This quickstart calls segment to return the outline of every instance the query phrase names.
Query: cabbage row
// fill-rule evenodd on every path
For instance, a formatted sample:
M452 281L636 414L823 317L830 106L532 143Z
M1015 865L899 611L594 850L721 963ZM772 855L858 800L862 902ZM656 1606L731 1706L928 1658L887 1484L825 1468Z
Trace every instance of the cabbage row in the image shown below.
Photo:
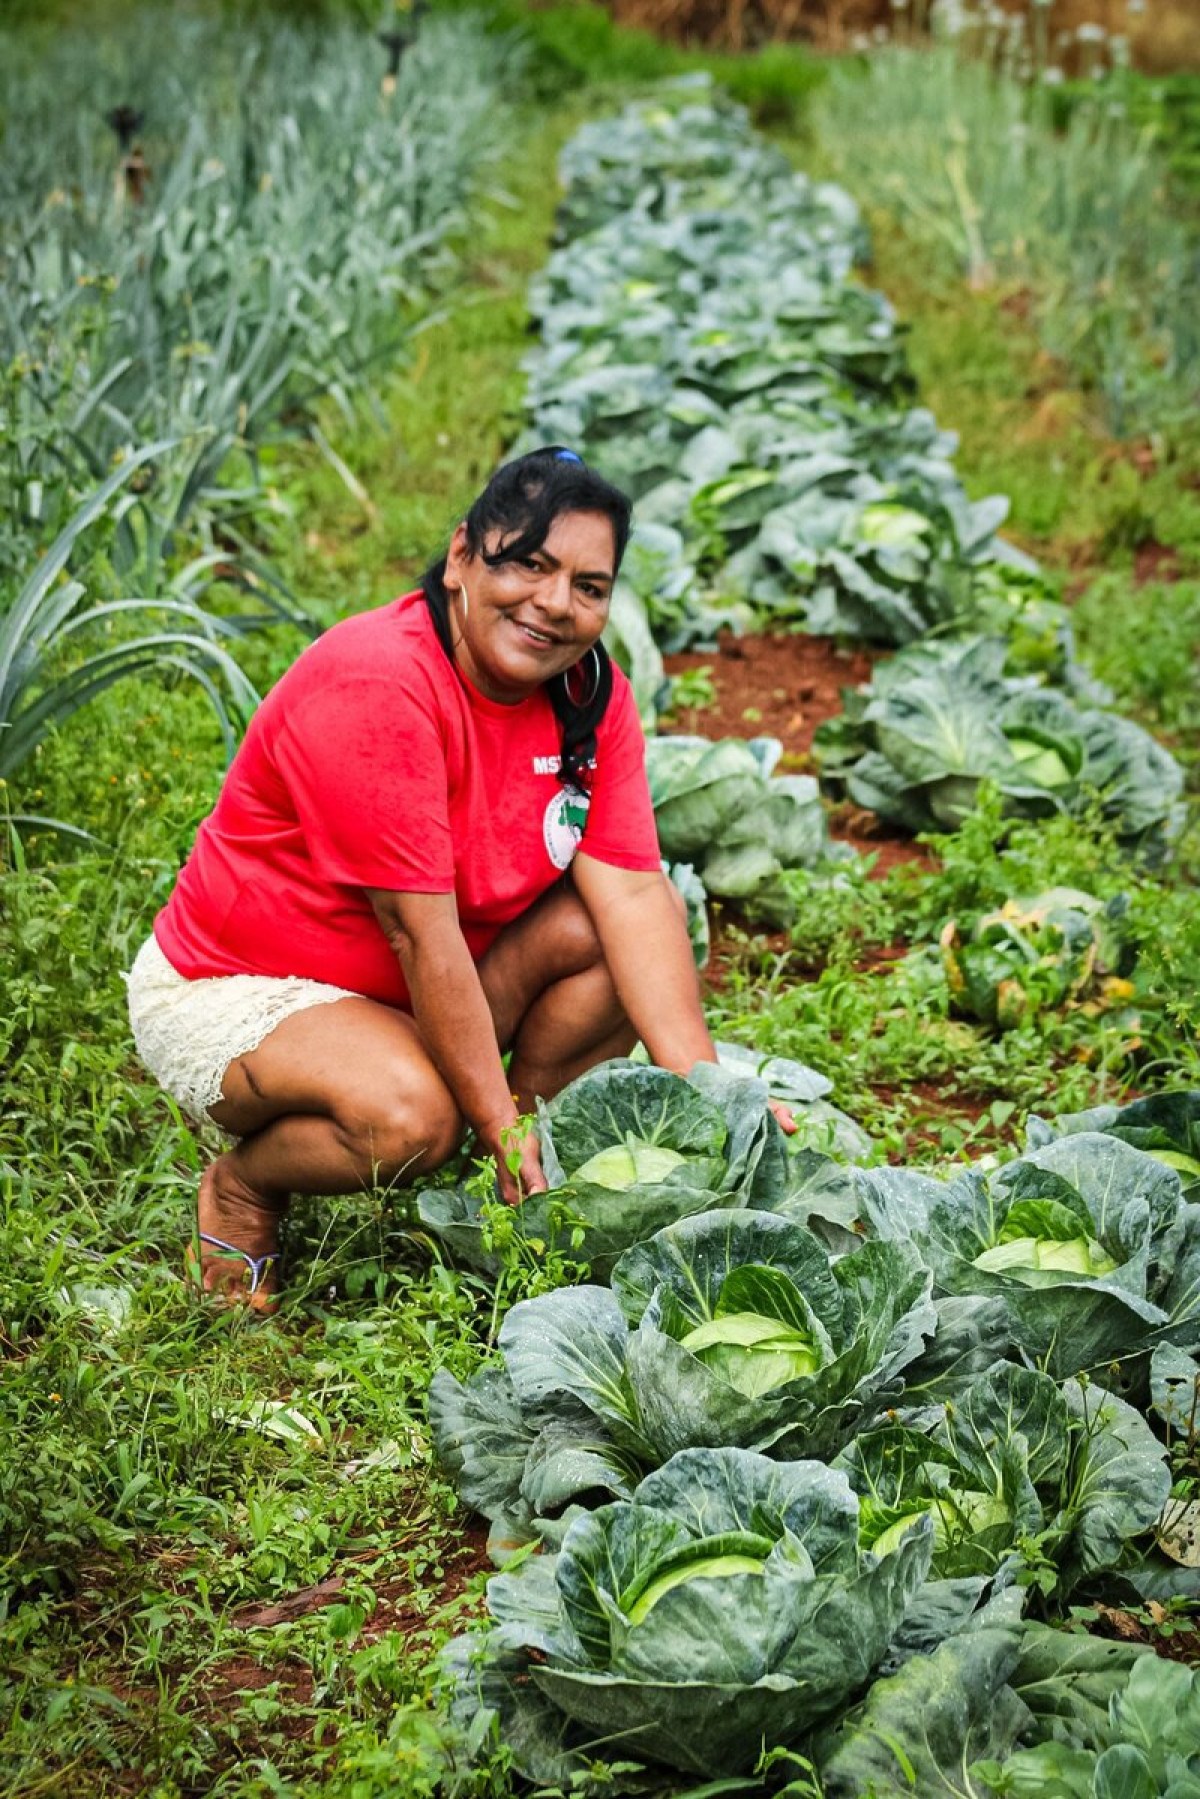
M842 189L809 181L754 135L740 111L686 86L581 130L563 154L562 244L530 291L543 342L527 362L534 439L577 445L637 497L637 521L617 608L618 628L640 605L658 644L673 650L710 635L719 622L781 621L897 645L964 615L1000 623L1040 590L1029 562L995 536L1008 508L1004 499L969 502L951 462L956 443L924 410L912 408L902 333L885 298L848 279L865 243L856 208Z
M1177 1094L1032 1125L1023 1155L939 1172L862 1165L870 1149L810 1069L721 1046L722 1063L681 1077L629 1061L593 1070L540 1110L539 1133L551 1190L510 1213L476 1184L420 1196L425 1227L471 1266L499 1274L505 1251L557 1263L559 1285L508 1310L488 1361L464 1381L440 1370L428 1398L437 1462L490 1531L489 1623L447 1648L448 1702L466 1755L497 1738L526 1781L572 1793L762 1791L764 1750L806 1758L826 1799L925 1793L1200 1797L1200 1698L1191 1675L1136 1649L1054 1629L1073 1602L1200 1596L1187 1508L1172 1488L1171 1437L1192 1437L1200 1378L1200 1094ZM822 738L826 783L910 829L957 826L987 780L1017 813L1103 814L1130 846L1162 848L1178 821L1179 770L1143 731L1112 715L1073 660L1065 618L1036 572L997 540L1003 502L968 503L932 418L911 407L900 335L885 301L849 282L862 232L846 195L799 178L728 109L687 88L579 134L564 157L563 245L534 291L544 337L529 370L536 437L576 444L637 494L639 522L614 607L613 648L630 663L647 717L662 677L661 649L765 619L902 646ZM787 870L829 856L812 784L772 777L771 745L657 739L648 757L662 844L678 879L787 918ZM1083 996L1119 958L1120 907L1057 889L942 935L941 972L959 1006L998 1027ZM786 1140L768 1108L773 1095L793 1104L802 1128Z
M645 1766L659 1777L751 1775L765 1744L812 1756L830 1794L912 1792L909 1772L971 1768L962 1792L1187 1792L1200 1769L1200 1714L1181 1688L1174 1732L1143 1742L1136 1719L1152 1699L1137 1651L1073 1638L1034 1622L1027 1599L1040 1586L1053 1609L1095 1592L1162 1598L1196 1591L1196 1574L1168 1559L1169 1432L1188 1429L1200 1366L1200 1095L1175 1095L1033 1127L1033 1146L1005 1165L930 1173L851 1165L787 1144L767 1109L765 1079L699 1067L687 1084L658 1070L621 1063L586 1076L545 1111L541 1140L561 1193L609 1184L645 1223L620 1254L603 1234L591 1279L514 1305L500 1328L497 1358L463 1383L441 1370L430 1388L430 1424L437 1457L469 1506L490 1520L492 1552L513 1565L489 1584L490 1628L453 1644L446 1657L456 1716L500 1731L520 1772L538 1783L583 1779L596 1763ZM787 1063L761 1070L795 1092L805 1072ZM1141 1785L1104 1784L1135 1768Z
M692 82L581 130L563 154L562 243L530 291L542 341L528 360L531 440L576 444L637 497L636 526L613 604L609 644L630 672L648 723L663 686L661 653L712 640L715 629L783 626L906 647L818 738L822 785L909 830L957 829L985 780L999 787L1011 812L1101 814L1129 846L1160 849L1179 824L1182 771L1141 727L1103 710L1107 696L1075 664L1068 615L1032 562L999 537L1007 500L969 501L952 464L957 441L912 400L902 332L886 299L849 278L865 244L857 209L843 190L807 179L751 131L743 114ZM773 830L743 828L729 847L714 845L703 883L768 922L788 917L775 877L782 860Z

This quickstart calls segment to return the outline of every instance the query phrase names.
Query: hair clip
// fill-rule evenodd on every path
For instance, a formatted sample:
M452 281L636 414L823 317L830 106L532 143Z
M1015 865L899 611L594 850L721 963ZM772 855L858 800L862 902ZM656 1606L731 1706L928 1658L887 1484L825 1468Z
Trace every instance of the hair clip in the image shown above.
M555 460L583 465L583 458L573 451L565 448L560 448L553 451Z

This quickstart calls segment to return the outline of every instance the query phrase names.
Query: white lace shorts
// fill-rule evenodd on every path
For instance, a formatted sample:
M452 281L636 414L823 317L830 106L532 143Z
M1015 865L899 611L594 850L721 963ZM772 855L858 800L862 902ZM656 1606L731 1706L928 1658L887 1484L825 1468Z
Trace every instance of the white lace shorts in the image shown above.
M232 1061L258 1047L268 1034L287 1017L309 1007L361 995L307 978L242 975L189 979L174 969L152 933L142 946L126 978L130 1020L138 1054L149 1071L185 1112L198 1121L208 1121L208 1109L221 1099L224 1074Z

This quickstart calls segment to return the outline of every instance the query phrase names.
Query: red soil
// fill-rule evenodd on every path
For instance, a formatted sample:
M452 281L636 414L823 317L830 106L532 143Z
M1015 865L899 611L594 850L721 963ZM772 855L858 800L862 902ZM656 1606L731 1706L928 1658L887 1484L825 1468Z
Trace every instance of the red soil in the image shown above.
M675 733L693 733L714 738L772 736L784 743L780 772L817 772L811 744L818 726L843 711L842 690L865 683L881 652L861 646L843 647L834 639L787 633L742 636L723 631L716 651L693 651L664 658L669 675L703 667L710 671L717 698L713 706L679 709L662 728ZM873 876L881 877L902 861L931 866L930 854L902 832L847 802L831 810L831 835L874 859Z

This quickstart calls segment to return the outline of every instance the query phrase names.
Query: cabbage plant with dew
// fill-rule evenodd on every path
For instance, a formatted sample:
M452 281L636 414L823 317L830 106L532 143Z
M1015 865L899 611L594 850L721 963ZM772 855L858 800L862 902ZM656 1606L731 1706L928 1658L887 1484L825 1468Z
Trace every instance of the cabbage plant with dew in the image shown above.
M1013 1574L1020 1563L1022 1539L1038 1538L1041 1555L1054 1561L1060 1574L1054 1598L1061 1600L1081 1578L1133 1561L1135 1540L1151 1532L1171 1488L1166 1453L1139 1412L1103 1389L1069 1380L1062 1388L1046 1373L998 1362L954 1403L920 1417L920 1424L886 1421L856 1436L837 1459L859 1495L863 1545L883 1555L923 1516L930 1516L934 1531L932 1573L937 1579Z
M554 1248L589 1266L594 1279L606 1279L617 1255L664 1225L695 1212L729 1204L849 1222L848 1179L818 1149L849 1157L867 1154L871 1139L825 1099L830 1083L796 1061L770 1061L764 1080L733 1046L721 1045L718 1064L697 1064L686 1079L641 1061L617 1059L590 1070L539 1109L538 1130L549 1193L529 1196L517 1209L504 1208L502 1224L538 1254ZM477 1182L453 1189L427 1189L417 1197L420 1220L458 1260L488 1273L500 1265L488 1245L489 1201ZM802 1127L795 1140L785 1137L769 1107L772 1098L786 1099Z
M866 1243L837 1260L813 1232L775 1214L733 1210L707 1213L665 1229L619 1258L610 1291L591 1285L561 1289L512 1306L499 1331L502 1366L485 1368L462 1384L440 1369L430 1388L429 1414L436 1457L468 1503L491 1519L498 1539L539 1533L555 1537L570 1508L609 1494L626 1497L637 1476L685 1448L734 1446L766 1450L781 1458L831 1454L902 1394L902 1374L935 1328L928 1273L911 1244Z
M964 1799L996 1799L1007 1793L1058 1799L1200 1799L1188 1768L1197 1747L1194 1674L1158 1658L1149 1648L1021 1621L1010 1603L1018 1596L1010 1591L984 1609L977 1621L928 1653L914 1655L874 1684L864 1700L835 1725L820 1732L810 1747L824 1799L912 1799L912 1794L958 1794Z
M1200 1335L1200 1208L1184 1201L1178 1174L1127 1143L1092 1132L1070 1136L1025 1154L995 1171L970 1170L942 1183L904 1171L874 1170L858 1178L864 1215L883 1236L914 1237L933 1270L936 1294L996 1302L988 1308L961 1307L951 1333L968 1342L973 1332L983 1332L993 1356L1011 1352L1062 1378L1088 1370L1098 1379L1129 1378L1137 1369L1114 1373L1117 1364L1145 1356L1160 1340L1191 1347ZM948 1350L940 1329L931 1360L944 1366ZM942 1396L935 1376L928 1392ZM928 1368L913 1373L923 1386Z
M1126 1683L1111 1696L1106 1719L1090 1741L1068 1745L1053 1737L979 1769L979 1775L995 1793L1019 1799L1200 1799L1200 1678L1195 1670L1146 1655L1133 1665Z
M1200 1200L1200 1091L1190 1090L1152 1095L1126 1105L1106 1104L1075 1114L1063 1114L1049 1121L1035 1116L1029 1120L1028 1135L1031 1148L1040 1147L1059 1138L1084 1132L1099 1132L1131 1144L1178 1173L1188 1200Z
M560 1782L599 1759L658 1764L682 1772L719 1777L752 1770L766 1745L791 1744L862 1691L888 1651L928 1570L932 1532L927 1520L918 1524L892 1554L881 1559L860 1547L858 1503L844 1476L815 1462L779 1463L745 1450L684 1451L641 1482L630 1498L574 1519L556 1558L537 1556L489 1583L490 1630L452 1643L446 1661L456 1680L454 1714L465 1724L484 1710L494 1718L521 1774L538 1782Z

